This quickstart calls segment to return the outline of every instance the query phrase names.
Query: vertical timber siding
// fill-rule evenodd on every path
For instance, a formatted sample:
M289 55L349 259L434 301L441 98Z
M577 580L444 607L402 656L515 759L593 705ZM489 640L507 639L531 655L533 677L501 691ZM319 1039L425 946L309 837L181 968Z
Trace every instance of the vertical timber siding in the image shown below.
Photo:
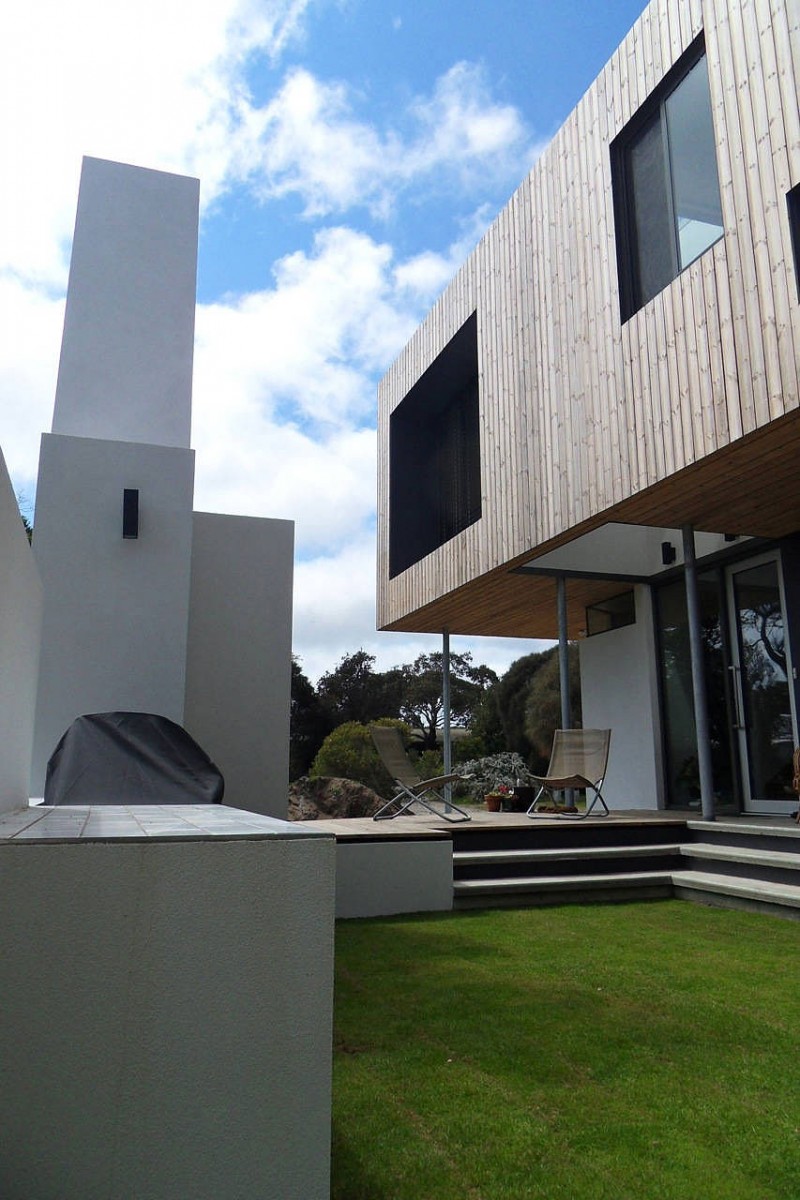
M785 194L800 181L800 4L795 0L653 0L406 347L379 386L379 507L378 626L386 626L475 579L515 559L798 407L800 320ZM725 236L628 321L621 325L609 145L700 32L705 34ZM478 318L481 456L483 516L479 521L393 580L388 579L388 416L474 310Z

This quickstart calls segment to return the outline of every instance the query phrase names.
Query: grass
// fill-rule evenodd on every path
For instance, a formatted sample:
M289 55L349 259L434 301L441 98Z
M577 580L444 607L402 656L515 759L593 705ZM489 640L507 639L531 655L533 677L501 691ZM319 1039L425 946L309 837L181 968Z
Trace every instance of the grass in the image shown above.
M333 1199L342 1200L799 1200L800 1189L800 923L668 900L651 904L498 911L340 923L337 930L333 1123Z

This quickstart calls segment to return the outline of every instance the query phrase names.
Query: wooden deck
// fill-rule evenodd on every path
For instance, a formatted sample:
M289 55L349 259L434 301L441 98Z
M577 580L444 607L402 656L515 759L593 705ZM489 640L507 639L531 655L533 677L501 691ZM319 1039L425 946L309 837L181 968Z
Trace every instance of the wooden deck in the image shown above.
M404 816L391 820L374 821L370 818L347 818L297 822L313 830L333 834L338 840L353 841L393 840L398 839L414 840L432 838L452 837L455 832L465 836L495 832L529 831L544 827L586 829L602 826L616 828L640 825L685 825L686 821L698 815L696 811L670 811L636 810L614 811L608 817L580 820L552 817L529 818L523 813L491 813L475 808L469 822L454 823L432 817L428 814Z

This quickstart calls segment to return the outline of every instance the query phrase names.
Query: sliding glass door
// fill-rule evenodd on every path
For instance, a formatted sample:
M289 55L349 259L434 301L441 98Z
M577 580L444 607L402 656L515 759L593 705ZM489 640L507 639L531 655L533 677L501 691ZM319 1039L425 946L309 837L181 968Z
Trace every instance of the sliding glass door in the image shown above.
M788 812L797 807L797 799L791 789L794 736L793 689L790 685L791 666L788 656L785 616L778 557L773 556L728 568L726 574L732 639L730 668L735 709L734 724L741 772L744 808L748 812Z

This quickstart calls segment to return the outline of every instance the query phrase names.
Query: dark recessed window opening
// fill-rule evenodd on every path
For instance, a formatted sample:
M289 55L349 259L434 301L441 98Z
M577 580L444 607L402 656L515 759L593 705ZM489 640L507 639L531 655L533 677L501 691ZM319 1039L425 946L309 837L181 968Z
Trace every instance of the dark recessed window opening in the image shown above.
M390 420L389 575L395 577L481 518L477 317L473 313L392 414Z
M796 281L798 300L800 302L800 183L787 192L787 201Z
M724 234L707 66L703 38L698 39L611 145L612 168L622 321L627 320Z
M630 625L635 624L636 620L634 591L630 590L586 608L586 628L587 636L591 636Z

